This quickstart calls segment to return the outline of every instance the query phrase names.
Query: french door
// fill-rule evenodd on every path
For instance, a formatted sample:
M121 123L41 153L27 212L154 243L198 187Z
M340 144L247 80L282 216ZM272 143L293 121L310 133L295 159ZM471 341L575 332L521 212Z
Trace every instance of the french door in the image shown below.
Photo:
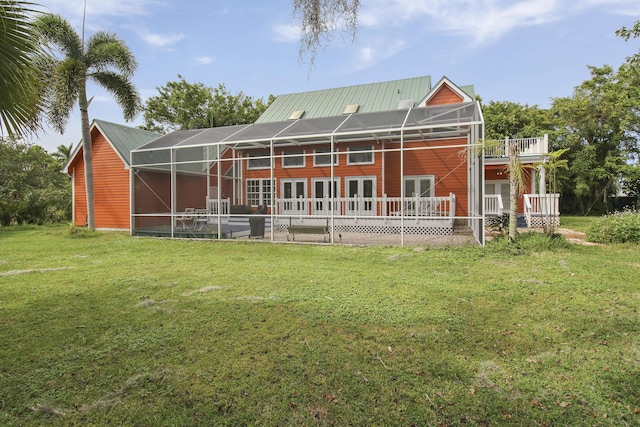
M348 177L346 181L347 194L348 198L347 205L347 215L366 215L370 216L376 214L375 210L376 208L375 200L376 188L376 177Z
M333 200L333 198L338 199L340 196L340 179L335 177L332 187L330 178L313 179L313 214L328 214L332 209L337 213L339 204Z
M297 180L282 180L281 183L282 186L281 191L282 204L281 209L282 213L289 214L306 214L308 213L306 201L307 194L306 179L301 179Z

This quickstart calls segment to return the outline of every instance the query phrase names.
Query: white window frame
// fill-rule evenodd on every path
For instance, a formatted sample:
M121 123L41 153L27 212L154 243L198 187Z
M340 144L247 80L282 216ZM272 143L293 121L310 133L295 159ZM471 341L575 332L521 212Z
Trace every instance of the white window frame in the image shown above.
M271 168L271 158L268 153L264 154L249 153L247 156L247 170L262 170ZM267 161L269 165L259 166L252 166L252 161Z
M269 178L254 178L245 180L245 196L248 205L252 206L267 205L271 207L273 206L273 202L272 197L276 182L275 177L271 183L271 187L268 192L265 188L265 184L272 180ZM254 182L257 184L257 191L250 191L249 185ZM257 201L257 205L253 203Z
M302 168L306 167L306 159L305 150L292 150L288 151L282 151L282 168ZM294 160L298 161L299 159L303 160L301 164L287 164L287 161L294 161Z
M420 197L435 197L435 175L413 175L404 177L405 183L405 192L407 187L407 181L412 181L417 182L422 180L426 180L430 181L429 188L430 190L428 195L423 196L422 194L418 195ZM409 195L405 194L405 197L414 197L414 194Z
M314 167L331 167L331 159L329 158L329 161L325 163L318 163L318 157L330 157L332 155L330 149L315 149L314 152ZM338 150L335 150L333 154L333 165L336 166L339 164L339 159Z
M375 156L373 144L368 146L355 146L347 147L347 165L356 165L375 164ZM371 157L371 161L352 161L351 155L362 155L370 153Z

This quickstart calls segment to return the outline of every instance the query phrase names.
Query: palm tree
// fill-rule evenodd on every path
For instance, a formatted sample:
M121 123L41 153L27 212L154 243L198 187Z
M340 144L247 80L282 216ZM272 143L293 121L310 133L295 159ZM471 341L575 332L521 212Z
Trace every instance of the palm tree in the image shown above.
M510 139L507 147L509 160L508 163L508 167L510 190L509 224L509 238L511 241L515 241L517 237L518 205L518 200L519 198L525 190L525 167L522 163L518 154L517 145L512 141Z
M71 156L73 149L73 143L68 145L58 145L56 152L52 153L52 157L56 158L60 163L63 167L69 160Z
M33 8L34 4L26 1L6 1L2 0L0 6L0 134L18 138L36 130L40 128L43 99L41 95L44 86L44 81L39 64L45 57L37 45L31 18L36 12Z
M76 101L79 107L81 116L83 156L84 160L87 209L87 225L89 230L95 230L94 210L92 155L92 144L89 126L88 106L90 102L87 98L87 81L91 80L109 91L123 110L125 120L132 120L141 109L142 103L139 95L132 83L130 78L137 67L137 63L132 53L123 41L117 38L115 34L102 31L97 32L84 42L66 20L57 15L46 14L39 17L35 22L43 42L60 53L62 57L56 59L52 65L49 98L48 118L52 126L62 134Z

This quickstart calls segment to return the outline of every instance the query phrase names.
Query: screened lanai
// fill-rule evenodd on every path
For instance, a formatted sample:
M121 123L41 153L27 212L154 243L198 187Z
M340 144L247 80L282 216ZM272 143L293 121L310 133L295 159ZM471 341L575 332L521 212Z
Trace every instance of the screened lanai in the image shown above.
M475 242L483 244L483 157L477 148L483 132L483 121L477 102L305 119L296 117L286 121L173 132L131 152L131 231L136 235L225 239L260 239L297 242L423 244L435 239L445 243L459 236L471 236Z

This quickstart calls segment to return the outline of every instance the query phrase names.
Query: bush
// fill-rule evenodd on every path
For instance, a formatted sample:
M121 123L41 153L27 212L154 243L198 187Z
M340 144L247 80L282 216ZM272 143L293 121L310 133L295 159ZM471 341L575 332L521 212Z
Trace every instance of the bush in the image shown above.
M627 210L623 212L616 212L602 217L593 221L587 233L587 240L591 242L600 243L629 243L640 244L640 211Z

